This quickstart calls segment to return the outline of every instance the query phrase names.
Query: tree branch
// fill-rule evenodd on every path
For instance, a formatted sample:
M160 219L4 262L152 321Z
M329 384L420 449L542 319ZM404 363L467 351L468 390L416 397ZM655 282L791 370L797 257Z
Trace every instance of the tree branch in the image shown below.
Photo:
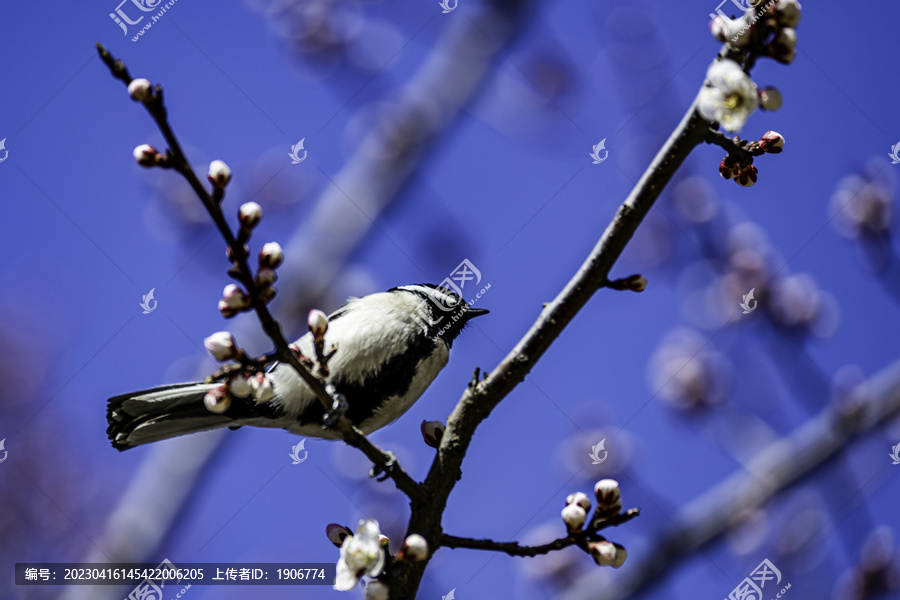
M599 583L589 575L578 583L563 597L567 600L579 600L593 598L607 600L623 600L662 580L680 562L711 543L738 523L740 517L758 508L789 487L796 485L839 456L842 451L857 438L875 431L884 424L900 415L900 360L878 373L857 389L865 390L865 400L850 400L841 405L828 407L787 437L771 444L749 461L745 469L730 476L679 511L672 525L647 546L652 551L613 584ZM884 460L889 461L886 447Z
M618 526L631 520L639 515L639 509L629 509L629 510L604 520L596 530L574 532L567 536L539 546L523 546L516 542L497 542L487 539L474 539L442 534L441 539L441 546L452 548L464 548L502 552L512 556L531 557L540 555L574 545L586 549L586 542L606 540L603 536L598 535L597 531L610 527Z
M244 285L262 327L276 348L273 357L292 366L297 373L316 395L326 411L331 411L334 400L325 388L325 384L300 362L296 354L292 351L279 323L271 314L250 269L247 254L243 243L237 239L226 220L220 206L223 193L220 187L211 195L200 182L183 151L168 121L161 85L156 85L152 97L143 102L168 144L167 167L175 170L185 178L207 210L230 250L230 255L235 267L228 272ZM345 442L361 450L373 463L377 470L391 477L399 489L413 499L422 497L422 488L402 468L394 457L375 446L342 415L335 424L335 428L340 431ZM114 58L99 42L97 48L101 58L110 70L111 74L128 86L133 79L122 61Z

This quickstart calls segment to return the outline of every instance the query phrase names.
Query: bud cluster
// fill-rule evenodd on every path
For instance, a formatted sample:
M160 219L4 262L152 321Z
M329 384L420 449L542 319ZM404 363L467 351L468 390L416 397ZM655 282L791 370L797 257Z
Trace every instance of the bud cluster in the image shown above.
M209 411L218 414L222 414L228 410L234 398L252 398L255 403L260 404L270 401L274 395L274 382L266 373L253 371L252 361L248 359L246 353L238 347L232 333L222 331L213 334L204 340L205 347L215 359L222 362L234 359L240 362L249 368L233 371L223 383L207 392L204 398L204 404Z
M561 516L570 534L595 534L601 522L622 513L622 507L620 491L617 481L610 479L604 479L597 482L594 487L595 497L597 504L590 522L588 524L588 515L592 504L590 498L582 492L575 492L567 496L566 505L561 512ZM624 547L605 540L587 542L586 548L598 565L620 567L625 561L627 553ZM584 530L585 523L589 526Z

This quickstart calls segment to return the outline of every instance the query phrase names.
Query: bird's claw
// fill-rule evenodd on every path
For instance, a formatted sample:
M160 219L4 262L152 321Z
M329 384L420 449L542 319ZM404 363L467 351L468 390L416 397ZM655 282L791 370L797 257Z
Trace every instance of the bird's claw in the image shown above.
M396 456L390 451L385 452L389 457L384 466L376 465L370 470L369 477L377 480L375 481L385 481L390 477L393 470L397 464Z

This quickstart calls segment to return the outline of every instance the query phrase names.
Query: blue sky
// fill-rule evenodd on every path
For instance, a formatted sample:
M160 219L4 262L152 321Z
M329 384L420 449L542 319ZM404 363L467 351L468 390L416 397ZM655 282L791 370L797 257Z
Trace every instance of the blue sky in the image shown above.
M6 48L0 132L9 155L0 165L0 188L7 207L0 238L0 332L12 395L0 397L0 435L10 456L0 467L0 489L18 489L5 508L1 538L19 540L0 554L4 598L55 597L9 585L13 562L80 560L104 544L107 518L151 452L144 448L119 454L106 441L105 402L112 395L195 377L216 368L202 348L203 337L226 326L216 309L227 266L222 245L180 179L170 172L139 168L130 154L139 143L164 144L148 115L109 74L93 48L101 40L135 75L163 84L173 126L200 175L211 159L224 159L236 173L225 201L226 215L253 198L267 214L252 243L290 240L364 148L362 133L390 120L408 81L421 68L454 20L473 19L483 5L460 0L457 10L443 15L437 2L346 2L325 13L345 45L315 53L265 0L208 4L179 0L135 43L108 17L116 2L86 6L13 3L0 8L0 36ZM609 534L629 549L629 562L607 578L626 577L679 509L742 467L739 457L773 436L787 436L830 403L835 382L874 374L895 362L900 318L895 271L876 276L863 266L859 244L838 235L830 204L839 181L869 167L890 191L897 174L887 155L900 138L897 77L890 76L897 3L806 3L793 65L761 60L751 76L760 86L775 85L786 99L781 111L754 113L740 134L752 139L774 129L787 139L783 154L758 157L759 183L747 190L718 177L721 148L697 148L676 179L701 182L718 211L706 230L681 213L678 197L666 193L612 272L616 278L642 272L650 282L642 295L601 289L521 384L478 430L444 519L448 534L504 540L564 535L558 513L568 492L589 489L601 474L619 478L625 505L642 507L643 516ZM477 304L492 311L455 342L449 366L408 414L372 439L396 453L416 479L424 478L433 455L417 431L421 420L445 420L476 366L492 370L573 274L689 104L720 46L707 31L712 2L616 1L529 4L512 43L498 53L478 92L429 145L388 209L376 218L329 287L328 311L346 298L413 282L441 280L468 258L491 286ZM150 562L334 562L338 555L323 534L326 523L355 524L364 514L401 527L409 510L392 484L365 481L365 461L338 443L308 440L309 461L292 466L287 454L298 440L285 432L242 429L228 433ZM724 597L762 558L770 558L792 582L791 598L826 597L876 524L897 525L898 476L887 455L900 438L897 422L847 446L836 462L771 502L745 532L694 554L638 599ZM756 223L781 277L806 272L821 292L822 336L779 328L768 306L723 328L709 300L723 270L704 250L705 236L723 243L740 223ZM419 597L524 598L570 597L538 577L540 561L443 548L429 567ZM693 327L732 365L721 403L700 414L681 414L662 400L652 359L667 333ZM338 598L332 589L271 587L267 598ZM590 471L586 454L601 435L609 440L611 463ZM247 598L247 588L194 587L190 598ZM292 166L287 152L303 137L309 159ZM587 153L604 138L610 159L594 166ZM137 304L152 287L159 307L145 316ZM316 244L287 260L316 266ZM334 210L359 219L359 203L352 198ZM576 554L574 574L601 570ZM252 316L226 325L251 332ZM793 538L804 550L787 551Z

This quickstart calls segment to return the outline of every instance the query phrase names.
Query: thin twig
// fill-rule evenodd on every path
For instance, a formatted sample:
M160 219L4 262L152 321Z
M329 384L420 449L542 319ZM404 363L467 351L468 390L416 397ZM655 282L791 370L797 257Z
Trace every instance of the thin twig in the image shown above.
M301 363L283 334L281 325L271 314L253 277L243 243L239 242L227 222L220 206L222 192L210 195L196 175L181 147L168 121L161 85L156 85L152 97L143 103L154 120L168 145L168 166L181 174L187 181L207 210L230 250L230 255L236 269L229 272L244 285L262 327L266 334L275 345L274 357L292 366L298 374L316 395L327 412L331 410L333 401L323 382ZM398 488L413 499L422 495L420 485L405 472L394 457L375 446L345 417L341 416L335 425L346 443L359 449L372 461L379 471L385 473L394 480ZM97 48L101 58L113 75L127 86L133 80L123 62L114 58L99 42Z
M492 540L467 538L443 534L441 538L441 545L450 548L461 548L496 551L505 553L511 556L531 557L545 554L571 546L578 546L583 549L587 549L587 542L606 540L597 531L625 523L639 515L639 509L631 509L620 514L605 520L597 530L575 532L563 538L559 538L551 542L536 546L523 546L516 542L497 542Z

